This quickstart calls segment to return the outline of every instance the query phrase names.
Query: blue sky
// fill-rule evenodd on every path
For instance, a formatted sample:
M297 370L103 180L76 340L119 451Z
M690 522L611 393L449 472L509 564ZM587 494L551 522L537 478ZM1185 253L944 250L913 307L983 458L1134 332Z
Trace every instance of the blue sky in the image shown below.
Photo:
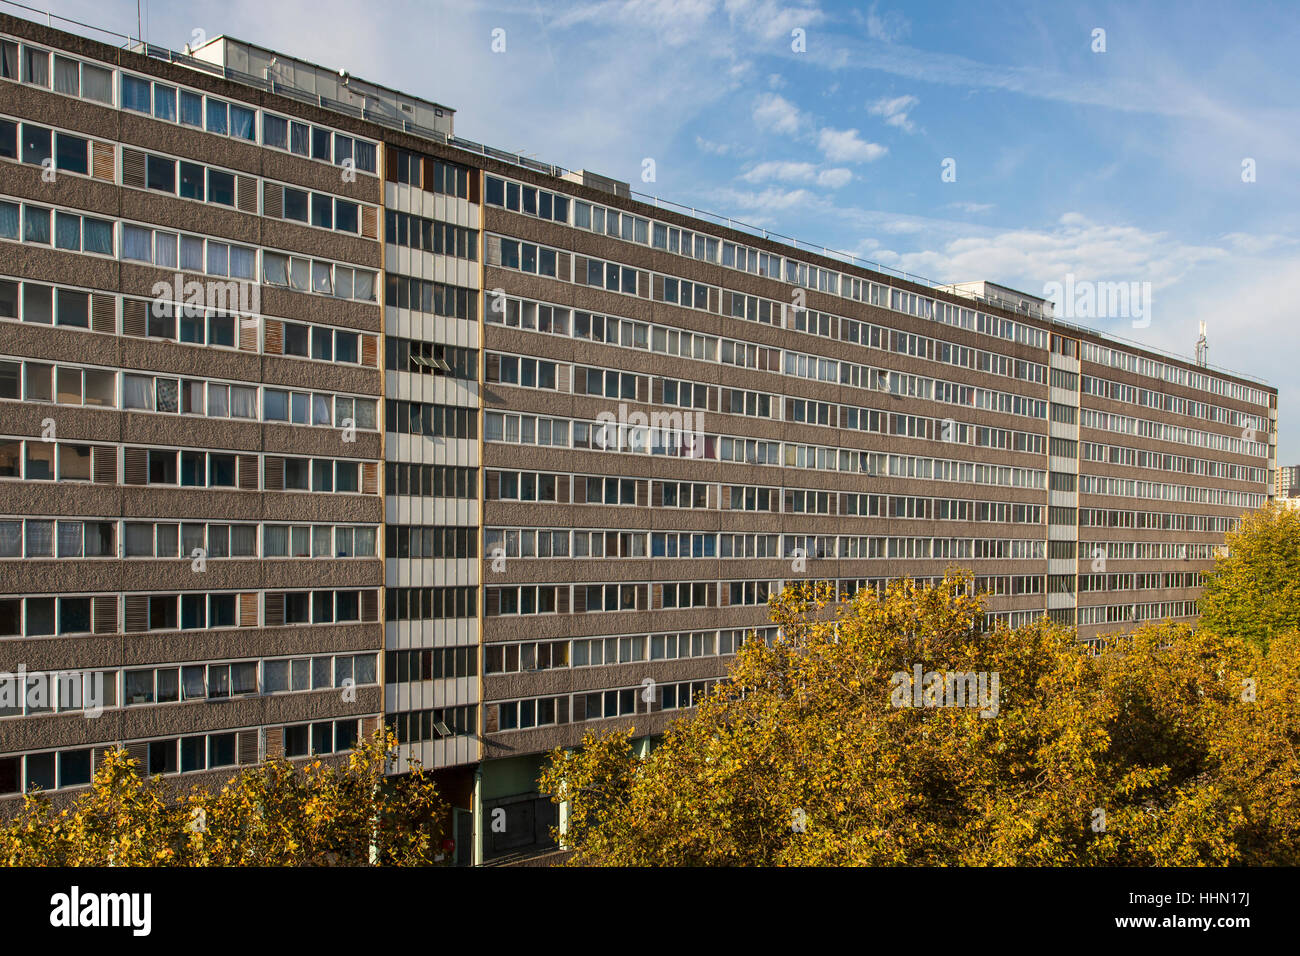
M1201 320L1207 323L1211 363L1266 379L1280 388L1281 463L1300 463L1300 430L1289 423L1300 397L1296 324L1300 307L1300 10L1296 3L851 3L765 0L618 0L485 3L228 0L224 2L144 3L149 41L179 50L197 31L238 36L454 107L458 135L570 168L583 167L633 183L634 188L943 282L988 279L1038 294L1052 281L1151 282L1150 325L1135 328L1129 318L1079 321L1143 344L1190 356ZM120 31L135 32L136 4L127 0L66 0L52 10ZM654 182L641 180L646 158L654 159ZM491 50L496 29L504 30L505 51ZM1243 182L1244 160L1253 160L1254 182ZM1105 52L1095 52L1097 29L1105 30ZM940 176L950 158L956 181Z

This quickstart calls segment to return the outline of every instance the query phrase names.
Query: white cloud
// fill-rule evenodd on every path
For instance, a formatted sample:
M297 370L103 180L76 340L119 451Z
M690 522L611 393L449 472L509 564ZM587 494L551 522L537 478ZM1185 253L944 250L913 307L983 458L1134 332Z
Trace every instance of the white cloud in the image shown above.
M726 155L732 148L730 144L713 142L697 135L695 139L696 144L699 149L707 153L714 155Z
M772 180L815 184L824 188L839 189L852 180L852 172L844 167L819 170L815 164L804 162L767 161L756 165L740 176L742 180L752 183L759 183Z
M772 41L780 38L791 39L791 31L796 28L806 29L824 19L824 14L813 5L786 6L776 0L726 0L725 8L732 21L740 24L766 41Z
M908 112L920 102L914 95L904 95L892 98L881 98L869 107L870 114L882 116L886 124L900 128L907 132L913 132L914 124L909 120Z
M910 31L910 24L902 14L891 11L881 15L877 14L877 4L873 3L866 16L866 26L868 34L872 39L890 43L905 36Z
M821 171L817 178L818 185L834 189L842 188L852 180L852 172L845 168L838 167Z
M948 204L948 207L960 210L960 211L973 214L987 211L995 207L995 204L989 203L978 203L966 201L960 201Z
M856 129L844 130L837 130L828 127L820 130L818 144L828 160L835 162L870 162L880 158L887 153L886 147L863 140Z
M800 125L800 113L796 106L778 94L769 93L760 96L753 110L753 118L760 128L779 133L792 135L798 132Z

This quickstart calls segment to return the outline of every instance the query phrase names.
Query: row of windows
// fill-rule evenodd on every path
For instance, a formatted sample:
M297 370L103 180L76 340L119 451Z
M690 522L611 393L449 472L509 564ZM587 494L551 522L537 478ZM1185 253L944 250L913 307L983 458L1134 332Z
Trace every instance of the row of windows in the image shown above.
M485 417L485 441L507 443L697 458L864 474L873 477L896 477L1045 489L1048 475L1045 470L906 455L896 455L852 449L691 434L688 429L663 428L652 431L643 426L551 418L489 411Z
M476 381L478 377L478 350L427 341L410 340L393 336L385 336L385 367L389 370L423 374L444 375L454 379L469 381Z
M638 662L733 655L749 634L757 634L759 639L774 636L776 628L768 627L749 632L739 629L589 638L543 642L519 642L484 645L485 674L524 672L558 668L598 666Z
M836 535L802 536L772 533L664 532L588 529L489 528L485 530L484 554L488 558L661 558L749 558L766 559L878 557L893 549L883 536L869 539L859 536ZM980 548L976 542L955 549L975 557ZM942 550L953 550L954 546L946 543ZM1041 510L1042 506L1021 506ZM810 507L805 513L819 513ZM744 510L768 510L750 507Z
M190 630L258 626L258 593L230 593L185 592L164 594L129 594L125 596L125 628L119 627L117 594L90 596L0 598L0 636L34 637L75 634L136 632L151 630ZM373 590L321 590L315 591L265 592L262 597L262 626L339 623L374 620L377 595Z
M1080 508L1079 513L1079 527L1116 527L1180 531L1190 531L1223 534L1237 529L1241 518L1209 515Z
M385 212L385 237L387 243L404 246L425 252L465 259L471 262L478 262L478 231L451 223L435 220L406 213L389 210Z
M453 647L386 651L384 677L387 684L468 677L476 677L478 673L478 646L459 646Z
M1267 458L1269 452L1269 444L1238 437L1226 436L1195 429L1084 408L1080 414L1080 423L1082 427L1131 435L1163 441L1213 449L1219 451Z
M1204 573L1199 571L1188 572L1164 572L1112 574L1079 574L1078 584L1080 592L1098 591L1107 592L1152 589L1180 589L1201 587L1204 582Z
M1266 470L1233 463L1171 454L1148 450L1089 442L1083 442L1082 447L1082 459L1132 467L1153 469L1162 471L1261 483L1266 481Z
M478 294L476 290L412 277L388 273L385 278L385 306L414 310L433 315L477 321L478 313Z
M181 87L121 71L117 106L163 121L249 142L257 142L257 109ZM261 145L340 166L344 165L373 174L377 167L377 144L262 111ZM114 69L54 53L52 70L48 51L22 43L23 82L112 107L114 103ZM17 80L18 45L10 40L0 41L0 77Z
M258 248L124 222L117 257L124 261L141 262L169 269L179 269L213 276L256 281ZM113 257L113 221L83 215L75 211L12 201L0 201L0 238ZM262 282L303 292L365 302L375 302L375 271L341 264L263 250Z
M1079 480L1079 492L1086 494L1133 497L1172 501L1184 501L1214 504L1253 510L1263 507L1267 500L1267 495L1263 493L1250 493L1217 488L1210 488L1088 475L1082 475Z
M449 587L422 587L410 588L390 587L386 589L385 614L386 621L463 619L477 617L478 589L472 586L453 586Z
M409 495L425 497L442 497L464 499L477 499L478 468L445 465L390 462L385 465L385 492L389 495Z
M268 659L129 669L123 671L123 706L154 704L197 699L222 699L244 696L373 685L377 683L377 654L364 654Z
M385 526L386 557L390 559L453 559L477 557L478 531L477 527L390 525Z
M1081 383L1083 393L1155 409L1198 418L1239 428L1250 426L1267 435L1269 429L1268 418L1210 403L1200 402L1165 392L1148 389L1093 376L1083 375Z
M258 177L155 153L147 153L123 148L122 185L160 192L181 198L220 205L256 214L258 210ZM272 216L273 203L279 210L279 217L328 230L359 236L362 228L362 203L265 181L263 212ZM267 198L274 191L275 198Z
M770 596L780 592L786 581L688 581L684 582L571 585L533 584L485 588L485 617L522 615L586 613L700 607L721 607L765 604ZM863 537L849 540L850 557L903 559L944 558L1033 560L1045 558L1045 542L1032 539L952 539Z
M1257 388L1224 380L1202 372L1171 365L1158 360L1125 352L1121 350L1088 342L1083 342L1083 361L1116 368L1228 397L1267 407L1269 403L1269 393Z
M1194 616L1198 613L1196 601L1192 600L1112 605L1084 606L1078 608L1078 625L1088 625L1114 623L1133 623L1150 620L1159 620Z
M128 410L257 420L258 386L122 372L120 404L118 398L117 371L29 361L23 362L0 360L0 399L117 408ZM376 399L320 393L292 392L266 387L262 388L262 421L333 427L346 427L349 423L361 430L376 430Z
M404 744L438 740L458 736L472 736L477 734L478 705L464 705L464 706L408 711L391 712L385 715L385 725L396 734L399 743Z
M1080 555L1119 560L1212 560L1221 550L1221 546L1212 544L1180 542L1144 542L1120 541L1098 542L1080 542Z
M121 298L124 320L118 325L118 297L107 297L111 314L106 328L101 313L101 294L74 287L0 278L0 318L39 324L92 329L92 300L95 331L136 335L210 347L237 349L249 325L241 323L238 337L235 329L240 317L225 309L205 309L192 303L157 300L149 303L127 297ZM258 346L268 353L353 365L362 364L361 342L376 338L351 330L268 318L262 325L268 332ZM279 351L270 350L270 328L279 328Z
M261 524L262 548L259 555L258 542L259 525L194 522L142 522L122 519L121 554L117 548L119 522L38 518L19 520L0 519L0 558L93 558L194 558L197 548L203 558L312 557L345 558L376 556L376 526Z
M432 438L443 438L478 439L478 410L466 407L394 400L385 400L385 430L390 433L419 435Z
M485 733L495 733L637 714L663 710L687 709L700 704L719 679L689 682L652 684L650 701L644 698L646 687L494 703L487 705L485 713Z
M385 152L385 160L390 178L397 182L417 187L429 192L467 199L469 195L469 183L471 172L467 167L389 146Z
M51 168L61 172L70 172L88 176L90 166L90 141L83 137L28 122L20 122L0 117L0 157L38 166Z
M0 437L0 477L30 481L66 481L132 485L157 484L185 487L216 487L248 490L364 493L360 467L365 463L354 459L302 458L273 456L238 453L131 447L123 448L123 464L119 467L117 446Z

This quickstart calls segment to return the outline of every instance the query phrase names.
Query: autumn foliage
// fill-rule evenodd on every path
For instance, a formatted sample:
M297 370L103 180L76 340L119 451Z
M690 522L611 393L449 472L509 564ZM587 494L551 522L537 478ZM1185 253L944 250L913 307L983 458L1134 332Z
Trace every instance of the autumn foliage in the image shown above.
M1300 631L1277 635L1267 647L1175 624L1147 625L1093 653L1069 629L1043 621L1018 629L980 628L981 600L969 596L970 574L955 571L937 588L897 582L883 596L866 589L839 603L824 588L791 588L772 601L771 616L783 635L771 646L749 640L737 655L730 682L721 684L695 715L678 721L644 759L633 754L633 732L588 736L580 750L553 752L540 783L569 807L564 842L578 865L1203 865L1300 863L1300 694ZM971 706L903 706L896 688L918 663L924 672L998 675L996 714Z
M0 864L12 866L287 866L426 865L446 861L442 843L445 808L431 779L418 765L402 776L385 778L385 767L397 744L394 734L378 731L350 754L345 767L315 761L299 766L276 759L241 772L218 791L195 790L178 801L160 776L143 780L124 750L111 751L97 769L92 787L64 809L55 810L46 796L28 794L19 813L0 824Z

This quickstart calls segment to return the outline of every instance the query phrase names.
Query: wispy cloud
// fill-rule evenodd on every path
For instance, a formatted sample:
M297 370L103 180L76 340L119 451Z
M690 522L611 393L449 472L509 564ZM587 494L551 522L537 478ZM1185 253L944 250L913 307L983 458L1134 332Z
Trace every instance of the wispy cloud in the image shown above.
M879 99L869 107L869 114L883 117L886 124L911 132L915 129L909 118L909 111L919 103L917 97L910 95L904 95L896 97Z
M756 165L741 175L742 180L752 183L759 183L772 180L790 182L809 183L828 188L836 189L848 184L852 179L852 172L844 167L820 169L814 164L806 162L793 162L767 161Z
M800 112L795 105L778 94L770 93L759 96L753 110L753 119L760 129L790 135L798 133L800 126Z
M884 156L888 151L886 147L863 140L856 129L840 130L827 127L820 130L818 137L818 145L828 160L835 162L871 162Z

